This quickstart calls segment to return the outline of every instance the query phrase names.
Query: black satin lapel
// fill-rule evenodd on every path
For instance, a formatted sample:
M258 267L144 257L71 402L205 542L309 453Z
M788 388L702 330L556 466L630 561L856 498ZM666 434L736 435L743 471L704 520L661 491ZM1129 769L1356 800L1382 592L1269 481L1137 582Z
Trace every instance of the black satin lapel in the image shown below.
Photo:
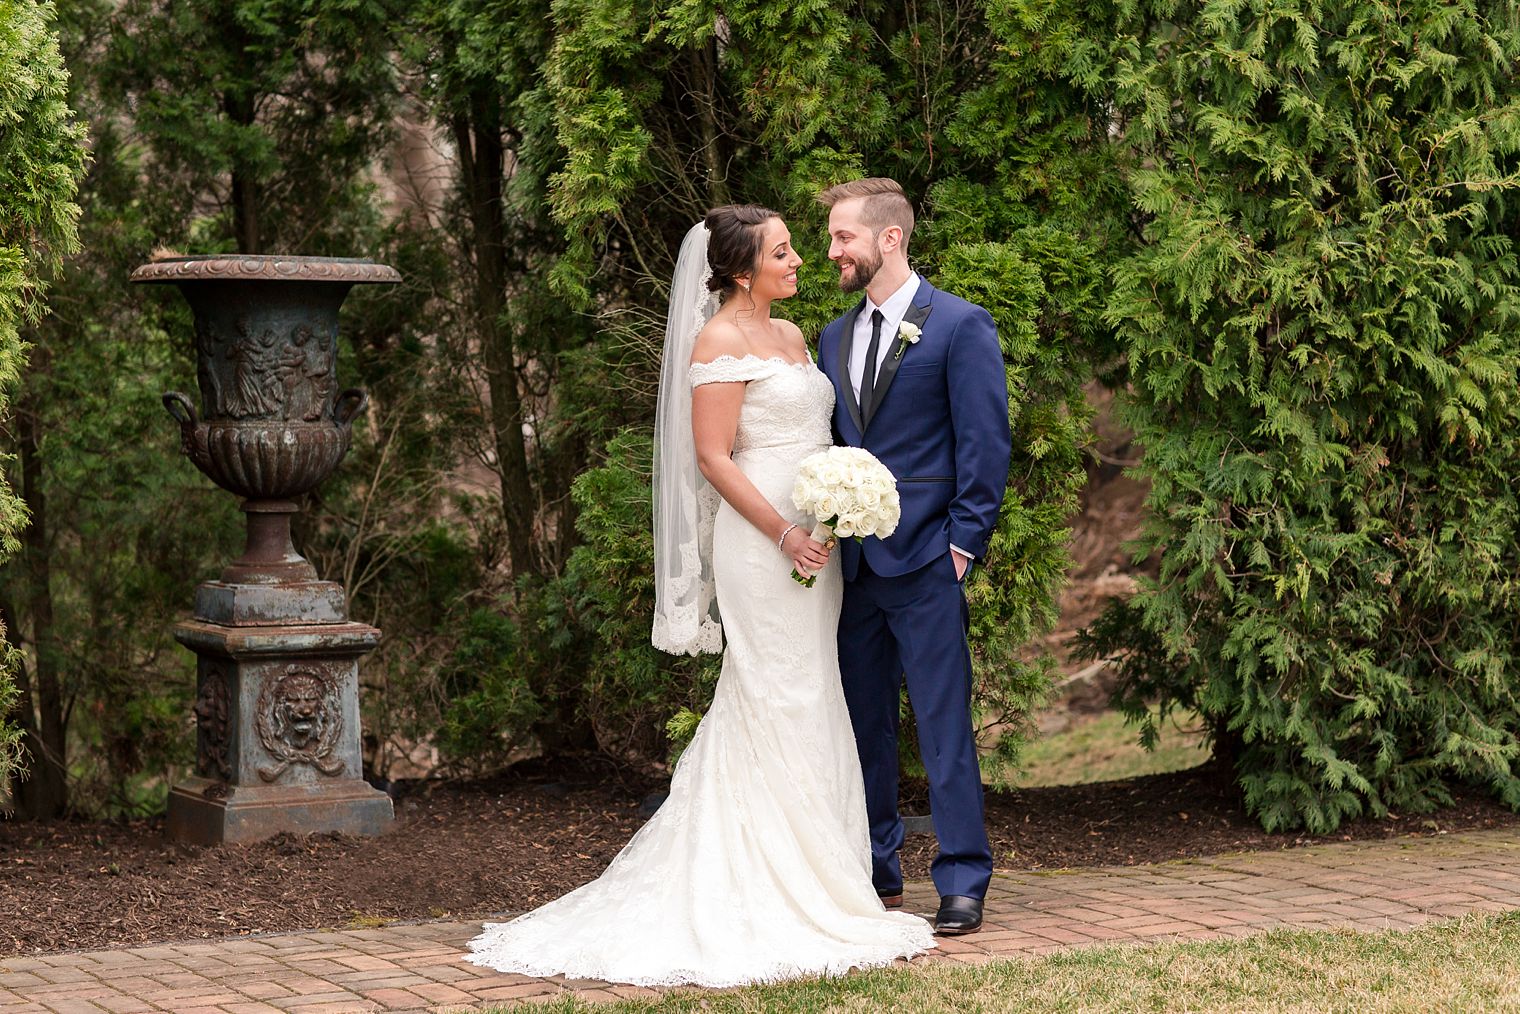
M908 345L899 357L897 348L902 342L900 336L893 336L892 352L888 356L877 376L877 384L874 396L874 404L871 416L864 421L867 427L877 413L877 409L882 405L903 359L911 354L912 345ZM913 304L904 315L903 322L917 326L921 329L932 308L932 303ZM926 290L928 284L922 283Z
M850 309L842 319L843 328L838 348L838 361L836 365L836 374L839 378L839 387L848 411L858 430L864 434L864 424L848 366L857 319L865 304L863 300Z

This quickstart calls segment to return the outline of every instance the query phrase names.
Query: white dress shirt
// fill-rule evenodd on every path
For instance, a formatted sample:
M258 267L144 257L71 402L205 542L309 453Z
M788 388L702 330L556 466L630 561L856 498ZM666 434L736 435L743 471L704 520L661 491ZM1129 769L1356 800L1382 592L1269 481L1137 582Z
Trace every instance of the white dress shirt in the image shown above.
M883 318L875 368L879 376L881 366L896 347L899 327L912 304L920 284L920 276L915 272L878 307L867 294L864 307L856 319L848 365L850 381L858 403L862 380L864 375L866 353L870 342L872 327L871 323L872 311L880 310ZM950 548L969 560L976 557L952 543Z
M919 288L920 276L915 272L878 307L867 294L864 307L856 319L848 366L851 383L858 403L865 366L865 359L872 332L871 318L873 311L880 310L883 316L877 359L874 368L879 376L880 368L896 345L899 327Z

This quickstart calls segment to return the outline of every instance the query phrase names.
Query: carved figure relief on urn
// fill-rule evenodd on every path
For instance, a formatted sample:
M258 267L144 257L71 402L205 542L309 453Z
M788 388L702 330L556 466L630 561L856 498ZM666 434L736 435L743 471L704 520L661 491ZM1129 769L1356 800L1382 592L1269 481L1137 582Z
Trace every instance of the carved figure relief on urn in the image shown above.
M133 281L177 283L194 309L200 412L182 392L166 392L164 403L180 424L185 454L218 485L250 499L284 499L311 491L331 473L349 448L351 422L367 404L362 391L336 389L338 308L355 283L399 281L393 270L379 265L331 258L179 258L154 262L135 271Z

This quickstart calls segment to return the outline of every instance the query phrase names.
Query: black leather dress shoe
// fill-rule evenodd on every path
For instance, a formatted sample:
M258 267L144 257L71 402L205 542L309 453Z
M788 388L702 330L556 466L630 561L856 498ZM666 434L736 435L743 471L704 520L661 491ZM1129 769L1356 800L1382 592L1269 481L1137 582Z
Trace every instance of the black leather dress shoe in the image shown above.
M934 929L937 935L962 935L974 932L981 927L983 918L983 899L967 896L943 895L935 920Z

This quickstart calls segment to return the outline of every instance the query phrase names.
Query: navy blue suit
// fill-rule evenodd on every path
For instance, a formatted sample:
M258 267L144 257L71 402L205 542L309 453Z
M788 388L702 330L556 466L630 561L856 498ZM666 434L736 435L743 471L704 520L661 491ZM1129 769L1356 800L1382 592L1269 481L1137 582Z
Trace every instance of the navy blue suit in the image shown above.
M841 540L839 550L845 585L839 638L841 674L864 774L873 854L873 882L881 895L900 892L902 881L897 854L903 842L903 826L897 811L899 692L905 680L915 714L939 850L931 871L939 894L984 897L992 868L970 712L972 673L966 634L969 614L950 554L951 543L978 557L985 553L1006 488L1011 448L1005 370L992 317L982 308L921 281L905 320L921 328L920 340L900 351L897 335L877 376L874 411L863 419L847 369L856 320L865 301L828 325L820 336L819 364L835 386L835 441L871 451L897 478L903 512L897 531L887 539Z

